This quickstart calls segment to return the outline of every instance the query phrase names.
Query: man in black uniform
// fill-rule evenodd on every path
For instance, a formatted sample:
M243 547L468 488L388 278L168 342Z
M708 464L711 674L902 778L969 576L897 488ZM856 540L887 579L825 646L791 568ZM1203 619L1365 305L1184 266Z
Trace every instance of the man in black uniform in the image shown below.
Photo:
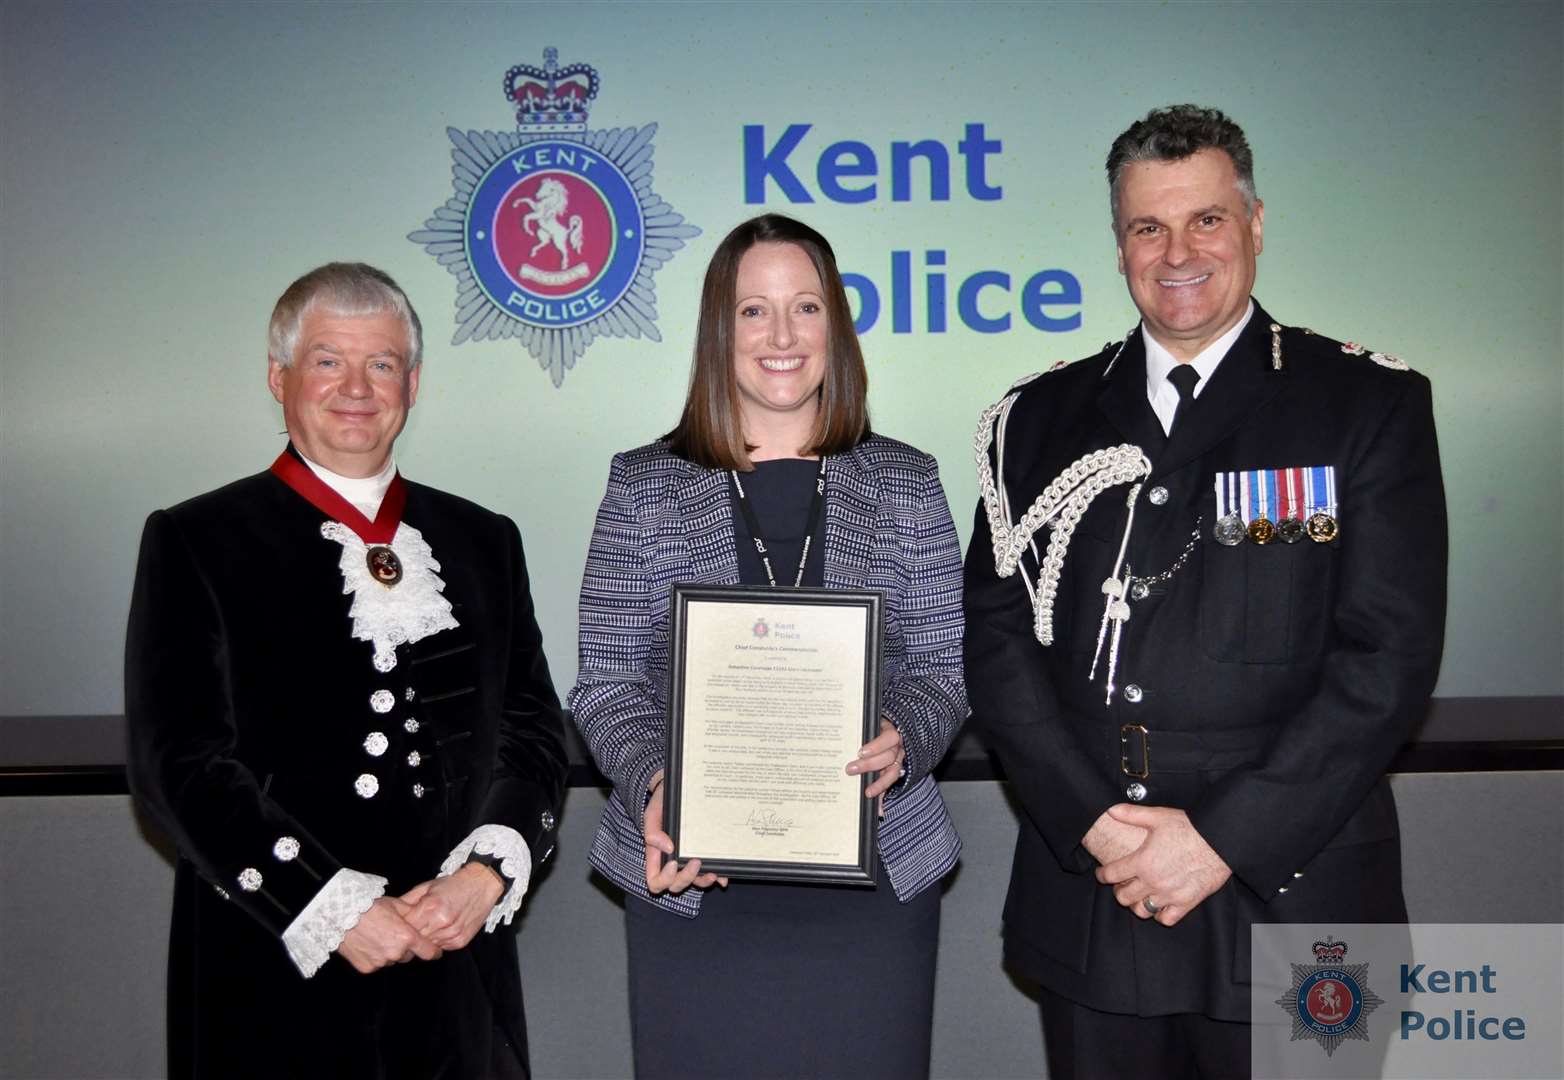
M1217 110L1178 106L1154 111L1117 138L1107 161L1119 266L1143 320L1121 343L1020 385L984 415L978 439L991 450L979 473L984 496L967 561L967 671L974 712L1024 808L1004 917L1007 964L1040 983L1051 1077L1248 1075L1250 924L1293 921L1404 922L1396 812L1384 771L1425 709L1442 652L1447 526L1428 382L1396 358L1277 323L1250 297L1265 224L1244 133Z
M422 331L408 299L385 273L360 264L328 264L300 278L279 299L270 322L269 381L291 440L269 469L151 516L144 534L128 628L129 781L137 800L179 847L169 965L169 1070L176 1077L524 1077L528 1066L516 943L507 932L535 867L551 853L564 774L560 711L541 647L518 530L507 518L399 476L391 449L418 392Z

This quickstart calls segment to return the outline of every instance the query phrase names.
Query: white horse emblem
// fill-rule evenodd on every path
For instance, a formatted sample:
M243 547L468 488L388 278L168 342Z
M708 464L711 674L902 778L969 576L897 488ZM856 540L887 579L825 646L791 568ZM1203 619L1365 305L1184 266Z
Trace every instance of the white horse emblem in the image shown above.
M538 237L527 258L532 259L551 244L560 254L561 266L559 271L543 271L526 262L518 269L521 277L549 285L560 285L588 276L591 269L582 262L572 266L570 260L570 248L580 255L583 248L583 222L580 215L571 214L566 222L561 220L567 207L568 195L564 185L555 178L543 178L535 192L536 198L520 197L513 201L512 209L528 206L531 210L522 216L522 228L527 235Z

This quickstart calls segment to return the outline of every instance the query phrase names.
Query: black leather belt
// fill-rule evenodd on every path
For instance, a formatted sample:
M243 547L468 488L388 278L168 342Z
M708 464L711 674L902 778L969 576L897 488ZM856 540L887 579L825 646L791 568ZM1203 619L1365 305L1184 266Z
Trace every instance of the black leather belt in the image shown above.
M1143 801L1148 793L1145 783L1152 775L1152 747L1155 743L1157 772L1164 774L1229 769L1259 759L1279 729L1274 726L1254 727L1199 732L1159 730L1153 731L1143 724L1122 724L1120 731L1120 765L1123 776L1132 782L1126 787L1126 795L1134 801Z

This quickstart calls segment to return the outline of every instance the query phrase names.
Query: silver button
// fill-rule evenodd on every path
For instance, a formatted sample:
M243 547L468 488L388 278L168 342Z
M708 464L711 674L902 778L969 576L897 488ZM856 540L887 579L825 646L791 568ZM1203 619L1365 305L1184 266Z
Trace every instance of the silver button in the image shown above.
M1144 695L1141 687L1137 684L1132 684L1125 685L1124 692L1125 700L1131 703L1138 703L1142 700Z
M1126 795L1131 801L1138 802L1142 801L1147 797L1148 791L1144 784L1137 781L1128 785L1125 790Z
M1144 581L1137 580L1131 583L1130 592L1131 599L1138 601L1143 600L1149 595L1150 590L1148 585Z
M412 793L415 798L422 798L424 795L426 790L423 784L415 783L412 787Z
M355 781L355 790L360 797L367 799L374 797L378 793L379 787L378 779L374 775L366 773L359 776Z
M1158 506L1162 506L1168 501L1169 495L1168 491L1164 486L1158 485L1150 489L1147 495L1148 501L1152 504Z
M367 754L373 757L378 757L384 754L389 746L389 739L384 733L376 731L369 734L363 741L363 747Z
M1295 880L1296 879L1300 879L1304 877L1303 872L1294 872L1293 876Z
M1284 894L1288 892L1288 888L1284 886L1285 887L1279 887L1277 891L1280 894Z
M276 841L272 850L275 858L281 862L288 862L297 857L301 849L300 843L296 838L289 836L283 836Z
M555 815L549 810L542 811L540 819L542 827L545 831L551 830L555 827L556 821Z
M405 731L411 734L416 733L420 728L420 724L418 720L410 717L405 720L403 726Z
M369 699L370 706L377 713L386 713L393 708L395 701L394 695L389 690L381 689L374 692Z
M413 701L415 697L415 690L411 687L407 687L404 692L405 700L409 702Z
M263 881L262 875L254 868L245 868L239 874L237 878L240 888L247 892L255 892L261 888Z
M407 756L406 761L409 767L418 767L421 763L421 754L417 751L412 751Z

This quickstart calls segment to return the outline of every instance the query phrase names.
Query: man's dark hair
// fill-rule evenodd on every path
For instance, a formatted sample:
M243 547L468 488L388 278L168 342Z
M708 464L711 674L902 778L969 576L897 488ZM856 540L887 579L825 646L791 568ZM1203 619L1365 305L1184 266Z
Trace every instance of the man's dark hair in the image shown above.
M1110 187L1110 201L1115 233L1119 230L1118 200L1122 170L1130 163L1148 161L1180 161L1204 149L1220 150L1230 158L1237 173L1237 186L1244 200L1246 211L1252 217L1257 199L1253 176L1253 156L1242 129L1219 110L1188 104L1180 104L1153 110L1118 136L1112 145L1106 163Z

